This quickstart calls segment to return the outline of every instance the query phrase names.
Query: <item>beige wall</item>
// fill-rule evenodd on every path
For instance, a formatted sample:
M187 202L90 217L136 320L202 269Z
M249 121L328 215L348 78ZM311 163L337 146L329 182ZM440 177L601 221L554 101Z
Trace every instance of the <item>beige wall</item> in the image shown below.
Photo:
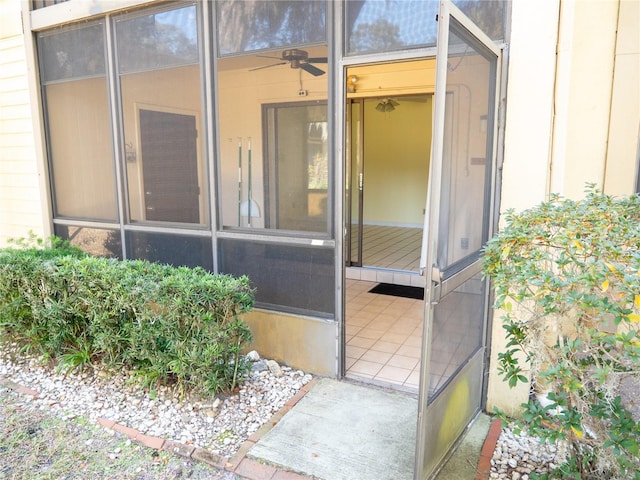
M355 78L354 91L347 92L347 98L365 98L364 129L364 224L408 225L423 226L431 145L432 101L431 95L434 91L435 63L433 59L426 60L410 61L349 67L346 73L347 79ZM395 111L382 113L374 109L379 101L391 97L400 103ZM414 97L406 95L419 95L423 102Z
M405 100L406 97L394 97L399 104L394 112L380 112L375 109L380 99L365 99L364 118L364 214L363 219L365 224L406 225L421 227L424 221L431 142L432 98L428 96L419 97L420 101Z
M263 356L276 360L294 368L299 368L315 374L333 377L337 376L338 340L338 327L336 322L255 309L243 317L251 330L253 339L248 349L255 349Z
M57 214L63 216L95 218L115 221L118 217L116 198L115 171L112 149L112 140L109 109L107 97L107 82L105 77L62 82L47 85L47 108L51 145L51 150Z
M41 198L43 183L37 166L33 133L32 112L25 44L22 33L20 1L16 0L0 0L0 246L4 246L9 238L25 237L32 231L39 236L48 235L49 231L46 225L46 205Z
M572 0L560 2L560 23L556 72L555 111L551 164L550 191L576 199L583 195L585 182L592 182L603 186L606 156L609 115L611 98L618 2L601 0L588 2Z
M593 182L611 194L632 194L635 182L640 114L639 90L640 42L640 2L609 0L556 0L544 2L513 2L511 39L509 47L509 69L501 200L501 212L511 208L520 211L540 203L552 192L571 198L583 197L585 182ZM500 408L513 415L519 411L519 404L527 400L528 387L523 385L511 390L497 373L497 355L506 349L505 335L496 312L492 333L490 376L488 390L487 409Z
M634 190L636 178L631 174L636 171L638 150L640 146L640 0L621 1L618 16L618 34L615 48L614 71L610 118L608 133L607 162L605 169L604 188L607 193L614 195L627 194Z

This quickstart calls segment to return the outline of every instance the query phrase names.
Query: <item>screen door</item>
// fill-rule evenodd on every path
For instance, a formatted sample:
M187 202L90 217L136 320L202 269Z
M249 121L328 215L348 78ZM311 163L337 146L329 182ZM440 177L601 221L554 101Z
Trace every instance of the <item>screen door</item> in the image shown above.
M431 477L461 433L481 408L485 358L485 345L487 314L487 285L481 275L481 248L489 237L493 193L497 76L499 69L500 52L491 41L450 2L442 1L438 18L438 36L431 172L423 240L422 268L427 279L425 291L425 318L420 391L415 478L421 480Z

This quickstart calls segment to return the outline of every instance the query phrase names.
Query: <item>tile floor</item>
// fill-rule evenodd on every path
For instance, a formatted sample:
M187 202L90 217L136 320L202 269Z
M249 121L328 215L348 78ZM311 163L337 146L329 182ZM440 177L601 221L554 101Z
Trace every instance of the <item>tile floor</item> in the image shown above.
M423 228L363 225L363 266L376 267L417 272L419 268ZM357 237L354 229L354 237L352 237L352 253L357 250Z
M347 280L346 298L346 371L347 377L398 387L404 390L417 392L419 382L423 313L423 301L370 293L368 292L377 282Z
M399 297L368 293L379 282L424 287L425 277L417 275L419 263L422 232L421 228L391 227L364 225L363 235L363 264L368 268L346 268L346 377L382 384L414 392L418 389L422 345L423 301ZM431 395L443 388L451 377L481 345L483 305L479 279L470 279L464 287L442 299L434 313L432 337L433 341L430 368L429 391Z
M368 292L378 282L347 279L346 284L346 377L412 392L418 392L420 365L422 349L423 301ZM452 293L443 299L434 313L432 356L430 366L429 395L433 395L445 386L450 378L480 348L482 329L482 296L474 291Z

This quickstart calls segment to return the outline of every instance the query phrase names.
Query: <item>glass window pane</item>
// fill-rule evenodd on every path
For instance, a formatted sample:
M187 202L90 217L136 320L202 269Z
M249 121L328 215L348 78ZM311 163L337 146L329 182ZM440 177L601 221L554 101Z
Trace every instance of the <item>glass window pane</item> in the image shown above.
M293 0L223 0L216 2L218 25L219 50L222 55L303 44L326 43L326 0L309 0L305 1Z
M122 247L120 231L111 229L103 229L87 227L69 226L56 224L54 227L54 234L63 239L70 241L71 244L94 256L114 258L122 259Z
M131 222L167 222L197 224L209 224L208 206L207 173L203 144L201 71L199 64L175 66L185 57L154 55L154 70L121 69L120 79L125 149L123 153L126 166L128 213ZM192 60L198 59L196 7L192 5L175 11L152 14L141 18L117 20L117 54L120 64L131 66L150 66L145 50L128 44L144 24L157 33L148 39L159 42L156 50L183 52L195 48Z
M439 4L438 0L354 0L345 3L346 13L347 35L346 48L348 54L356 54L391 51L422 46L435 45L437 29L436 18Z
M234 276L247 275L256 289L256 302L262 307L333 318L335 312L334 297L335 293L334 276L334 250L329 248L285 245L225 239L220 239L219 243L220 263L220 271Z
M444 297L434 308L434 313L431 342L432 346L430 365L429 394L430 399L434 398L446 385L455 374L482 345L482 341L484 310L484 290L486 283L479 275L462 284L455 290Z
M213 271L212 244L211 238L148 232L127 231L125 235L127 250L127 259L140 259L177 266L195 267L199 266L209 271Z
M440 216L438 251L438 264L442 270L466 259L477 258L481 247L487 241L490 199L488 195L493 153L491 144L494 107L490 100L494 98L495 58L476 48L464 38L451 31L449 39L449 54L447 66L447 94L444 124L445 132L443 153L441 211L447 213Z
M54 216L60 217L88 218L102 220L118 220L117 206L107 83L104 75L81 78L73 78L78 71L84 74L91 68L93 73L104 70L104 49L95 48L96 44L103 42L103 24L72 29L72 37L66 37L69 32L50 33L38 37L42 65L50 64L51 56L65 57L64 63L70 67L67 78L58 71L53 77L59 76L58 81L46 84L44 88L46 106L45 110L54 202ZM55 44L65 45L68 38L86 41L90 48L52 48ZM57 35L65 37L65 41L57 42ZM84 64L87 68L74 68Z
M122 20L116 21L116 30L118 50L118 65L120 73L127 73L197 63L198 59L197 16L197 8L193 5L188 7Z
M60 80L105 75L104 34L104 25L100 23L85 26L41 33L38 37L38 46L40 57L40 72L43 83Z
M269 106L265 108L265 115L267 138L267 155L265 165L267 189L265 211L265 227L275 229L320 232L326 232L328 216L327 208L328 200L328 124L326 104L320 105L314 103L282 106Z

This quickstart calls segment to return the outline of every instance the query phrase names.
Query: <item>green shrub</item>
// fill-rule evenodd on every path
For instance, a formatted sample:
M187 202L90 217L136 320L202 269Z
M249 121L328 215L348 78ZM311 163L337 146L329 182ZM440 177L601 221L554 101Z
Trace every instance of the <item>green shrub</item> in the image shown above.
M566 463L550 474L551 478L618 479L640 479L640 425L621 401L619 386L622 377L640 379L640 197L636 195L620 198L603 195L590 185L583 200L573 201L556 196L536 207L519 214L509 211L505 228L485 248L484 272L492 278L496 296L495 306L504 312L502 319L508 341L507 350L499 354L499 371L511 386L532 379L535 394L524 407L522 427L546 440L568 442L570 454ZM518 359L524 357L527 365L522 365Z
M71 369L89 364L109 369L128 369L141 382L150 387L160 383L173 384L182 394L186 391L211 392L233 389L248 369L240 353L243 345L250 340L250 331L237 316L253 307L253 294L246 277L236 278L224 275L213 275L200 268L174 267L142 261L125 261L87 256L64 242L54 239L51 245L24 246L0 251L0 333L4 339L15 342L48 358L57 360L63 369Z

